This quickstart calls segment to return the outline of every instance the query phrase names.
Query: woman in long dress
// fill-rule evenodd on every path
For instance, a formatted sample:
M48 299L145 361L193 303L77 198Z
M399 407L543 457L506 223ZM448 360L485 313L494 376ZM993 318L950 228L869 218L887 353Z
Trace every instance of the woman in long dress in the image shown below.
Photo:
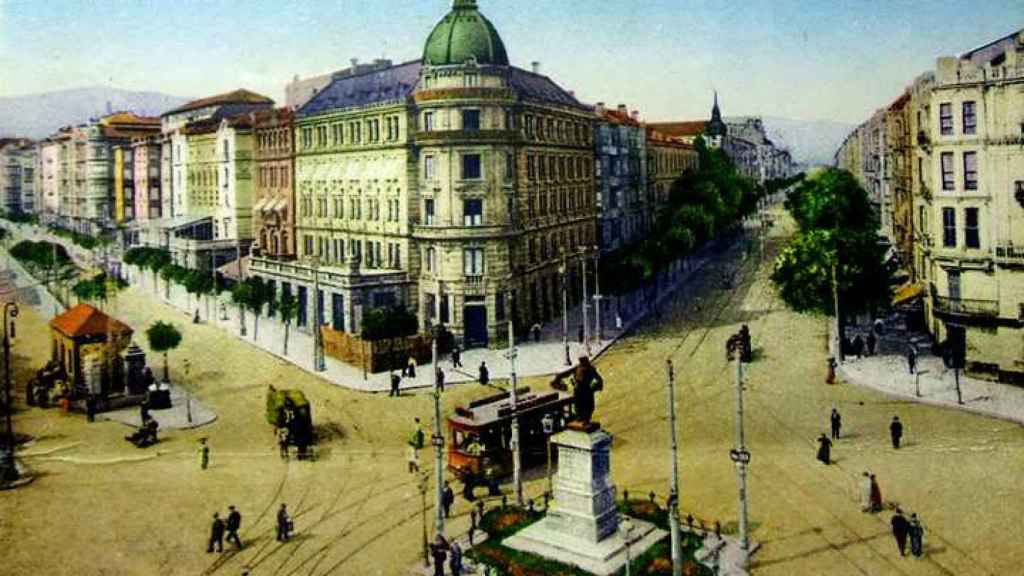
M827 436L823 433L818 439L819 447L817 455L817 459L826 465L830 464L830 456L831 442Z
M882 496L880 492L880 488L877 482L875 474L870 474L870 494L871 512L880 512L882 509Z
M870 475L866 470L863 474L861 482L861 508L863 512L867 512L871 511L872 505L872 483Z

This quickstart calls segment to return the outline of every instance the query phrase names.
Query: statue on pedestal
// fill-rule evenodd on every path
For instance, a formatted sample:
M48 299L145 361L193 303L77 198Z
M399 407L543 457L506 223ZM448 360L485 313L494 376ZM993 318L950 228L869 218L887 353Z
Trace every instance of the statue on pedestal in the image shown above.
M574 402L575 420L584 424L590 424L595 407L594 393L603 389L603 380L587 356L581 356L572 376L574 388Z

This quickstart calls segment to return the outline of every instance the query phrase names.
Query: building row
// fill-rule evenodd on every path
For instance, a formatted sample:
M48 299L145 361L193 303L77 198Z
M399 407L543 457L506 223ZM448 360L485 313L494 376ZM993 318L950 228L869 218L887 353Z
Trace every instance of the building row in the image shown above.
M260 277L299 299L298 328L358 333L364 316L372 309L400 305L416 312L421 326L444 324L470 347L498 344L505 337L509 320L522 328L560 316L563 300L577 304L583 296L581 260L610 255L648 234L676 179L699 163L692 140L642 121L637 110L584 104L533 64L528 70L511 65L501 36L472 0L454 0L452 9L430 32L419 59L398 64L382 59L313 78L295 79L286 87L287 105L278 108L269 98L242 89L194 101L151 119L121 113L63 130L38 145L44 219L83 232L118 231L127 246L165 247L180 266ZM773 177L772 168L749 173L760 179Z
M956 57L940 57L934 70L922 74L889 105L877 111L849 135L835 156L836 165L852 172L869 193L881 216L881 233L892 241L896 257L912 282L898 293L897 301L921 297L925 325L937 342L946 344L952 358L965 358L968 370L1006 380L1020 380L1024 374L1024 97L1024 29Z

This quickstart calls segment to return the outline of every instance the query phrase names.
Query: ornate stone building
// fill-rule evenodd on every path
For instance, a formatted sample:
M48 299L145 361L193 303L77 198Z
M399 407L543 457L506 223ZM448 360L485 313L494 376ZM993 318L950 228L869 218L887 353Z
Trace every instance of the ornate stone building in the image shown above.
M2 210L8 214L33 214L36 210L36 186L37 182L36 173L38 161L38 149L32 140L18 138L12 139L5 138L0 140L0 194L2 194Z
M655 208L648 203L646 130L639 120L639 112L630 113L624 104L615 109L606 109L601 102L594 107L597 120L594 133L598 208L599 217L598 228L602 253L610 253L637 241L650 224Z
M292 259L296 256L294 220L295 213L293 123L294 115L289 108L259 111L253 114L254 146L254 168L255 186L253 210L252 214L254 249L261 256L274 259Z

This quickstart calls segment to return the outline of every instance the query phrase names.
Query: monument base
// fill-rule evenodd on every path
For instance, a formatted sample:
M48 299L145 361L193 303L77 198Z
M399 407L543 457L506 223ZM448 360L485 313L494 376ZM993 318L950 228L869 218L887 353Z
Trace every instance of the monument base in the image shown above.
M545 518L504 540L503 545L513 549L541 556L548 559L577 567L598 576L609 576L622 569L626 562L626 537L621 532L617 532L598 542L572 536L548 527L548 519ZM633 529L630 536L629 548L630 556L635 559L656 543L667 536L669 532L656 528L652 523L630 518Z

